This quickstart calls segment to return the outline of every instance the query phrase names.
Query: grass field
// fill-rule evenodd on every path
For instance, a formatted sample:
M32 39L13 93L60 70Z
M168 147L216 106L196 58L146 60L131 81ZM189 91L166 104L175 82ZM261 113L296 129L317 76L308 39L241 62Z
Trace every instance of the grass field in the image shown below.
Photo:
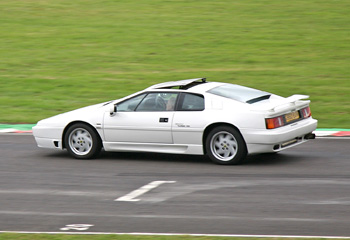
M241 84L275 93L286 97L296 93L311 95L313 116L319 120L319 127L350 128L350 13L350 2L346 0L301 0L287 1L281 0L237 1L223 0L176 0L172 1L156 0L21 0L0 0L0 123L34 123L40 119L72 109L121 97L159 82L201 77L207 77L209 81L221 81Z

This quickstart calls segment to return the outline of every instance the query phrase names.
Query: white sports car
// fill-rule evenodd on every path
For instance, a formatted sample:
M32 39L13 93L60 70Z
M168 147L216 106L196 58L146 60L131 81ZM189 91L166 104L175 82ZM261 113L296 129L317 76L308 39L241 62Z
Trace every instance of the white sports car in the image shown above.
M213 162L220 164L236 164L242 162L248 154L276 152L295 146L315 137L312 132L316 129L317 121L311 117L308 97L304 95L294 95L286 98L262 91L238 85L215 82L208 82L203 78L185 80L158 84L121 99L82 108L39 121L33 129L33 133L38 146L46 148L67 149L70 155L76 158L85 159L96 157L102 148L106 151L134 151L185 154L208 155Z

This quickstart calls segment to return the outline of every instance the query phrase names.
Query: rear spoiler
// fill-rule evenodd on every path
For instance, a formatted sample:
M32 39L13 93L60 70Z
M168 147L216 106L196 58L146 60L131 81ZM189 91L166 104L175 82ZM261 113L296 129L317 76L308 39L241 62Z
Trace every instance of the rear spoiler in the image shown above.
M186 87L186 86L191 84L195 82L204 83L206 82L206 78L197 78L195 79L191 79L175 81L162 83L156 84L147 88L147 90L150 89L161 89L175 87Z
M267 111L275 112L276 108L280 107L287 104L292 104L296 106L297 105L297 101L299 101L303 99L307 99L310 97L307 95L293 95L287 98L286 98L278 103L268 107ZM307 102L309 103L311 101L309 100L305 101L304 102L304 103Z

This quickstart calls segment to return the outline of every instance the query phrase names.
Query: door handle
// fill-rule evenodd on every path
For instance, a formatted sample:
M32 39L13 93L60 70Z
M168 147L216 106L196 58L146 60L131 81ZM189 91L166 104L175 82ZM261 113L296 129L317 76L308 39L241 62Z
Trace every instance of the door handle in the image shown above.
M169 119L167 118L161 118L160 117L159 122L163 123L167 123Z

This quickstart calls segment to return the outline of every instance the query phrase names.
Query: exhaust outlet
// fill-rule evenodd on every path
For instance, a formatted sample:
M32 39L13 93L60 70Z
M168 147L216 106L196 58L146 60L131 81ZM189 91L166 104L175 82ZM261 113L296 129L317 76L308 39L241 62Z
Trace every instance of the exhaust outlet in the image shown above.
M316 135L312 133L308 133L310 134L306 134L304 137L304 139L308 139L307 140L311 139L315 139L316 137Z

